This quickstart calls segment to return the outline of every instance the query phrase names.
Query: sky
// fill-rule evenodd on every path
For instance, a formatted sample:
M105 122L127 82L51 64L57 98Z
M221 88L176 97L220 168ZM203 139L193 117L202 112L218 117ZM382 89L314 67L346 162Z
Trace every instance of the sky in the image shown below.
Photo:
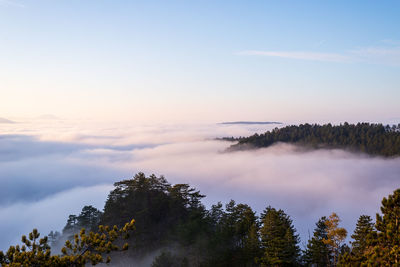
M115 1L0 0L0 117L10 118L31 117L50 114L65 118L87 118L111 121L164 122L214 122L230 120L269 120L291 122L339 122L348 121L397 122L400 117L400 91L398 87L400 79L400 34L398 30L400 5L398 1L262 1Z
M304 243L318 218L336 211L342 219L342 223L351 233L360 214L375 216L379 209L381 199L399 187L400 159L386 159L338 150L303 151L285 144L258 150L223 153L229 144L213 138L227 136L245 136L266 131L274 127L309 122L327 123L360 122L400 123L400 30L400 1L206 1L0 0L0 180L2 187L0 199L0 250L17 242L35 226L45 235L51 230L61 231L69 214L78 214L84 205L94 205L101 210L114 182L131 177L139 171L149 174L164 175L172 183L188 183L207 195L206 205L233 200L251 205L258 213L269 205L282 209L290 215ZM216 124L225 121L279 121L283 125L228 125Z

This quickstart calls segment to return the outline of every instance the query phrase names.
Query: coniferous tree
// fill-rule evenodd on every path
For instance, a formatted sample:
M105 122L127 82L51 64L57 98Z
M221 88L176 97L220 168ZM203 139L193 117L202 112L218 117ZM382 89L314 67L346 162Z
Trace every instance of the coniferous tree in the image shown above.
M142 256L147 253L161 248L171 244L178 246L187 253L189 259L197 262L204 259L206 256L202 255L206 250L207 246L204 241L209 233L210 226L206 219L206 210L200 199L205 197L198 191L186 184L180 184L172 185L162 176L151 175L147 177L144 173L138 173L131 179L123 180L114 184L115 188L110 193L105 204L104 211L101 221L102 224L108 224L120 226L124 219L131 217L136 218L136 230L135 235L128 241L131 246L130 254L137 256Z
M84 228L89 230L93 230L97 229L98 224L99 224L102 213L101 211L100 211L96 208L90 205L91 206L85 206L83 207L81 212L77 218L77 223L80 228Z
M72 233L78 231L79 231L78 220L78 216L74 215L69 215L67 222L64 228L63 229L63 234L68 233Z
M354 233L351 236L354 241L350 244L352 244L351 255L353 261L356 262L361 262L365 261L364 256L365 258L365 253L369 246L368 242L368 238L370 238L374 230L374 224L372 223L372 219L371 217L366 215L362 215L358 219Z
M211 239L212 249L211 253L212 257L208 264L211 266L253 266L255 263L255 258L260 256L260 252L257 217L252 209L247 204L237 204L232 199L225 207L225 211L222 210L222 206L219 202L217 205L213 205L209 214L210 218L215 221L215 233Z
M83 207L81 212L78 216L76 215L69 215L67 222L64 228L63 229L63 234L64 234L70 237L77 233L83 228L90 230L88 231L92 231L96 230L99 224L102 214L103 213L96 208L90 205L91 206L85 206Z
M400 189L396 189L393 194L388 196L388 198L383 198L381 209L382 215L377 214L375 227L378 232L370 234L367 242L373 247L366 252L366 263L370 264L374 264L382 266L400 266L400 194Z
M327 229L326 222L327 218L324 216L319 219L320 220L316 223L316 227L313 234L312 238L308 240L307 248L304 254L304 262L306 266L315 266L317 267L328 266L330 262L330 255L328 247L324 242L325 239L327 239Z
M67 240L63 248L61 249L62 255L52 255L51 248L48 243L49 241L47 235L40 239L40 233L35 229L27 236L23 235L21 239L22 243L21 245L12 246L4 253L0 250L0 265L4 267L17 267L21 266L38 267L83 267L90 263L93 265L104 262L109 263L111 260L110 256L104 257L112 251L118 251L127 250L129 246L126 242L120 246L115 244L129 236L129 232L135 229L134 224L136 220L132 220L119 229L117 226L112 227L99 225L97 232L87 232L82 228L79 234L75 234L73 241Z
M233 239L235 250L235 258L236 266L252 266L254 262L255 257L260 255L259 243L258 232L257 217L251 207L245 204L239 204L234 207L233 212L235 218L233 228L234 226L234 232Z
M344 123L344 124L333 126L330 124L322 125L312 124L301 124L297 126L293 125L280 128L276 128L263 134L255 134L251 136L242 138L237 138L238 143L231 146L229 150L235 150L263 147L267 147L278 142L282 142L300 145L313 148L340 148L349 150L362 152L375 155L379 155L387 157L400 156L400 132L398 127L383 126L382 124L376 124L364 123L352 124Z
M243 250L243 254L247 256L246 265L247 266L259 266L255 263L257 263L257 259L259 259L262 255L261 245L259 237L259 228L257 224L258 223L253 223L248 231Z
M55 247L56 246L60 243L62 235L60 232L56 231L51 231L48 235L48 243L51 247Z
M267 207L261 216L261 221L262 225L260 231L261 243L263 254L259 261L262 266L294 266L298 264L300 250L298 245L299 241L299 238L289 216L285 214L282 210L277 210L271 207Z

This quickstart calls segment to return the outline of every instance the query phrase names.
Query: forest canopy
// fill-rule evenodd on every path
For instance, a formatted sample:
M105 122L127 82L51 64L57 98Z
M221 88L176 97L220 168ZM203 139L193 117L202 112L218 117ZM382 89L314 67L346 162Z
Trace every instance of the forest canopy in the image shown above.
M340 125L324 124L326 125L310 124L304 124L287 126L282 128L276 128L272 131L268 131L262 134L256 134L248 137L232 138L233 137L222 138L225 140L239 142L231 146L228 150L233 151L254 148L268 147L279 142L294 144L306 147L317 148L336 148L348 150L356 152L363 152L372 155L377 155L387 157L400 156L400 124L391 126L387 125L365 123L351 124L345 123Z
M382 201L381 213L377 215L375 223L368 215L360 215L350 244L346 244L347 231L340 226L341 221L339 215L333 212L327 216L322 216L316 223L314 232L306 243L301 243L291 217L282 210L267 206L259 216L248 204L237 203L233 200L224 205L220 202L207 209L201 201L204 196L200 192L186 184L170 184L164 177L139 173L131 179L123 180L114 184L114 189L109 193L103 212L91 206L84 206L80 215L70 215L62 233L53 233L40 239L36 229L28 237L22 236L22 245L11 246L7 253L0 252L0 263L4 266L84 266L88 263L96 264L112 260L113 265L130 266L139 259L152 256L149 263L136 266L170 267L177 266L335 266L395 266L400 260L400 251L398 246L400 231L400 189L396 190ZM65 242L64 248L58 254L56 248L59 242ZM117 232L126 240L118 241ZM92 230L88 235L83 228ZM135 218L127 225L128 218Z

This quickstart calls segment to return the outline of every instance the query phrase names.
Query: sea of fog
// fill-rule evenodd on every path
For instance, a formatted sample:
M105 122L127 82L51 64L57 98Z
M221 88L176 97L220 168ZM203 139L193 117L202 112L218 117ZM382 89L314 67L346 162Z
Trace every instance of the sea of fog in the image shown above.
M266 131L279 125L164 124L97 123L86 121L70 121L53 118L21 120L16 123L0 123L0 180L1 184L0 207L0 250L20 242L20 236L36 228L45 235L52 230L61 231L69 214L78 214L84 205L93 205L101 210L114 182L131 177L139 171L149 174L164 175L170 183L188 183L206 195L204 203L208 206L219 201L225 203L232 199L239 203L247 203L259 213L269 205L282 209L291 216L304 244L314 228L316 221L322 216L337 212L342 219L342 225L352 232L358 217L363 213L374 217L379 210L381 199L400 186L400 159L386 159L336 150L325 150L305 151L291 145L281 144L264 149L224 153L230 143L213 139L225 136L245 136Z

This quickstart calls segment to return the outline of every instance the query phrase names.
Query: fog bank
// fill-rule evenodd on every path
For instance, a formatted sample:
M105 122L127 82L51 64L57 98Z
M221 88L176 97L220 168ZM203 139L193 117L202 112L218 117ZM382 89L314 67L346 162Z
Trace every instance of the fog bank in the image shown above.
M254 125L117 125L90 124L75 122L46 122L38 121L2 126L0 138L0 178L3 185L3 191L0 197L0 231L3 237L0 243L0 249L4 249L9 245L19 240L20 235L27 234L34 226L45 235L51 230L61 230L69 214L78 214L84 205L94 205L101 210L114 182L131 177L137 172L142 171L148 174L164 175L172 183L187 183L194 186L206 195L205 204L210 205L220 201L226 202L231 199L250 205L259 212L269 205L282 209L291 216L304 242L318 218L336 211L343 220L343 224L351 233L360 214L374 215L379 209L381 199L400 186L400 159L386 159L338 150L302 150L292 145L280 144L264 149L224 153L230 142L212 140L214 137L231 136L246 136L256 132L261 133L276 126Z

